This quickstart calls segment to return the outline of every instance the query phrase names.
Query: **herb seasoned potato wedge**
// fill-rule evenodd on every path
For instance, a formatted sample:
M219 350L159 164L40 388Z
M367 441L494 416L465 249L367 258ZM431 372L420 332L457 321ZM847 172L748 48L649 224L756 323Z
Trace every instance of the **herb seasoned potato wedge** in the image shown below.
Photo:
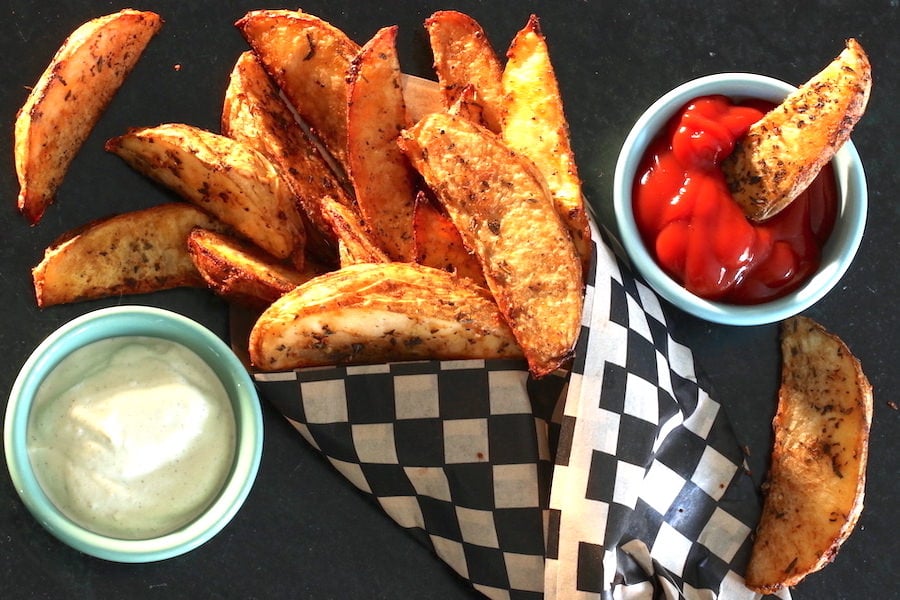
M278 299L258 319L250 333L249 352L252 364L263 372L308 366L418 359L509 358L522 356L513 336L488 294L468 281L443 271L411 263L355 264L313 279Z
M100 116L133 68L151 39L160 29L162 22L158 14L129 9L94 19L77 28L64 42L32 90L17 116L14 131L15 166L20 186L18 208L32 224L39 222L47 207L52 201L73 159L90 133Z
M390 258L377 243L365 224L353 209L336 201L332 198L327 196L322 199L322 205L325 216L332 228L335 236L338 240L340 265L345 266L360 263L376 263L391 262Z
M869 435L873 407L872 389L858 361L840 339L809 318L795 316L784 323L782 329L782 373L778 407L773 423L775 438L763 509L746 575L747 586L761 593L773 593L782 587L795 585L808 574L820 569L833 560L840 546L850 535L863 508Z
M508 59L503 73L504 107L502 126L502 137L508 146L531 159L545 178L559 215L568 228L585 270L589 265L591 250L589 222L580 179L571 145L568 126L558 85L545 39L540 29L537 17L532 14L526 26L517 33L507 53Z
M475 254L481 264L490 289L523 350L533 375L539 377L549 374L570 359L580 329L583 299L583 271L568 230L559 218L543 178L532 162L512 151L494 133L462 118L445 113L433 113L402 133L399 143L435 194L458 229L467 248Z
M397 30L395 26L380 29L353 60L347 76L348 88L348 174L353 185L359 213L379 244L392 259L398 261L412 261L414 252L413 221L415 194L412 170L407 159L396 143L400 131L408 125L401 83L401 73L395 45Z
M202 287L204 283L191 260L186 239L193 228L222 229L224 225L191 204L176 202L127 213L94 222L65 235L47 249L42 261L33 269L33 281L38 306L42 308L53 305L113 296L146 293L177 287Z
M503 106L502 64L479 23L468 15L455 11L437 11L424 22L434 57L434 65L446 109L453 106L457 101L462 91L469 85L475 89L475 102L481 105L484 120L488 128L495 132L500 132Z
M799 88L752 126L743 140L738 143L733 152L723 163L723 170L733 196L748 217L755 221L763 221L778 213L808 187L823 167L849 138L852 130L865 111L872 84L871 67L865 51L855 39L849 39L845 49L828 66Z
M262 154L235 140L185 124L164 124L154 127L137 129L108 141L106 147L140 172L167 187L229 225L237 232L278 259L292 259L298 266L302 266L305 242L305 230L294 196L272 163Z
M281 296L317 274L308 270L302 272L275 260L257 248L227 234L197 227L191 231L187 240L188 250L197 270L210 289L222 297L251 308L264 309Z
M284 93L292 105L341 166L347 169L347 83L345 78L350 64L360 47L334 26L319 18L301 11L277 10L257 10L248 13L236 22L236 26L267 71Z

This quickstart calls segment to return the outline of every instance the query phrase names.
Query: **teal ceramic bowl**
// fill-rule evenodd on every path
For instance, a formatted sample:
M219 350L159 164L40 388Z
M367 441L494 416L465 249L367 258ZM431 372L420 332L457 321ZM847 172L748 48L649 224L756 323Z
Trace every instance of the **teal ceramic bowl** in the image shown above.
M186 553L206 542L224 528L238 511L248 495L256 477L262 453L263 429L261 410L255 386L245 368L227 345L213 333L194 321L172 312L144 306L121 306L96 311L79 317L60 328L42 342L24 364L11 390L4 425L4 446L10 476L23 503L43 527L63 542L84 553L111 561L130 563L158 561ZM147 336L179 343L193 351L210 366L227 391L234 414L235 448L233 461L221 488L201 514L185 525L170 533L147 539L121 539L96 533L77 524L56 507L41 487L30 462L26 446L26 433L31 408L37 391L45 377L70 353L86 345L108 338L120 336Z
M750 326L777 322L804 311L823 297L835 286L851 265L861 241L867 217L867 186L862 162L852 142L848 142L836 153L833 163L839 197L837 217L833 231L822 252L820 268L804 284L787 295L771 301L755 305L740 305L710 301L689 292L662 269L645 246L638 231L632 208L632 189L636 171L649 144L672 116L691 100L704 95L722 94L736 100L756 98L779 103L796 88L788 83L761 75L741 73L725 73L702 77L688 82L667 93L649 107L638 120L627 137L619 154L614 177L613 201L620 240L633 266L659 295L681 310L708 321L724 324Z

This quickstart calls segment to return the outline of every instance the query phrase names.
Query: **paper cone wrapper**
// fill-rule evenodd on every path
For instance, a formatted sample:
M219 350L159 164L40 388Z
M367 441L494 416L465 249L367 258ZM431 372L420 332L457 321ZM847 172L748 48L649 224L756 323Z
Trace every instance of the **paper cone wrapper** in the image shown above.
M723 410L698 381L691 351L670 337L660 300L617 258L593 223L594 257L587 281L584 316L573 369L538 380L531 378L524 362L507 360L430 361L304 369L275 373L254 373L262 395L352 484L375 500L387 514L487 597L499 599L677 598L742 600L759 597L745 588L742 579L760 509L760 499L745 468L744 457Z

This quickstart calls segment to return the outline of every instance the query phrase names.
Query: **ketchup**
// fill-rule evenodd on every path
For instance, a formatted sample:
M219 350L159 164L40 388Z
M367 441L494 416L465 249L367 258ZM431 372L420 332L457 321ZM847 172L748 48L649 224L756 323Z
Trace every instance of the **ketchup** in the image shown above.
M795 289L818 268L821 249L831 232L836 217L837 197L832 166L828 163L810 187L778 214L762 223L752 223L732 198L720 165L733 150L735 144L773 105L759 101L735 103L725 96L713 95L694 99L671 119L664 130L650 145L637 173L634 188L634 213L643 241L661 267L689 291L707 299L737 304L756 304L780 297Z

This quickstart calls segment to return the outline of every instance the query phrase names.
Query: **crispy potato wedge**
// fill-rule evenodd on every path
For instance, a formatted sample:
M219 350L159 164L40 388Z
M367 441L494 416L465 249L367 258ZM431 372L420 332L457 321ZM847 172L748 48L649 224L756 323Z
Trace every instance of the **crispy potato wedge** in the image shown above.
M339 244L340 266L347 266L359 263L376 263L391 262L390 258L378 244L369 230L358 214L351 208L336 201L332 198L327 196L322 199L322 205L325 216L331 226Z
M46 250L43 259L32 271L37 304L40 308L79 301L114 296L146 293L177 287L202 287L204 283L188 254L187 238L192 228L221 229L225 226L203 211L187 203L175 202L127 213L94 222L71 232L59 239Z
M551 63L547 45L536 16L531 15L526 26L517 33L507 53L508 59L503 73L504 107L502 126L502 138L512 149L530 158L544 176L562 220L568 227L585 270L589 265L591 254L591 237L587 211L569 135L569 131L557 80Z
M503 107L502 64L479 23L466 14L450 10L434 12L425 22L434 58L434 65L446 109L454 105L463 89L471 85L475 90L475 101L481 105L485 123L493 132L500 132Z
M414 232L417 263L445 270L470 279L482 287L488 288L481 266L476 257L467 250L457 228L445 213L421 192L416 201L414 224Z
M495 133L499 132L503 118L503 65L478 22L468 15L452 10L440 10L426 19L425 24L434 57L434 70L437 75L446 108L453 106L459 97L460 92L468 86L475 87L475 102L481 105L487 127Z
M31 91L25 103L18 113L14 129L15 140L14 145L15 165L19 183L18 208L33 225L39 222L47 207L52 201L72 161L111 100L135 65L149 42L161 27L162 21L156 13L129 9L91 20L76 29L63 43Z
M824 69L790 95L778 106L753 125L722 165L732 195L749 218L755 221L766 220L779 212L805 190L846 141L865 110L872 85L871 66L864 50L855 39L849 39L844 50Z
M410 263L355 264L315 278L283 296L260 316L250 333L249 352L253 366L264 371L289 369L307 366L417 359L511 358L522 356L513 336L489 295L469 281L440 270Z
M348 206L352 201L316 144L307 135L297 121L293 111L283 98L280 92L254 55L248 51L240 55L231 73L223 102L222 133L259 151L274 163L302 206L302 213L307 224L307 252L328 261L334 258L337 241L333 236L329 222L325 219L320 201L326 195Z
M524 352L533 375L540 377L548 374L570 359L580 327L583 299L583 275L581 265L568 231L557 214L543 178L531 162L511 150L488 130L464 119L445 113L433 113L403 133L399 142L414 166L432 189L459 231L466 246L478 258L491 291Z
M397 261L412 261L414 252L413 223L415 192L412 167L396 143L397 136L408 124L402 88L400 67L395 45L397 26L381 28L353 60L347 76L348 88L347 130L348 140L348 174L354 187L358 210L372 234L390 258Z
M347 83L345 77L351 61L359 50L359 46L338 29L320 18L300 11L278 10L258 10L249 12L236 22L236 26L269 74L275 81L298 113L321 140L333 157L346 169L347 161Z
M873 406L872 389L858 361L840 339L809 318L795 316L782 324L782 372L778 406L773 425L775 439L764 504L746 575L747 586L761 593L773 593L782 587L795 585L808 574L820 569L833 560L840 546L850 535L863 508L869 435Z
M154 127L137 129L107 141L106 149L118 155L139 172L166 186L231 226L234 230L278 259L290 259L302 267L305 239L305 229L292 192L272 163L260 153L233 139L184 124L164 124Z
M257 248L229 235L199 227L192 230L187 239L188 251L199 273L210 289L222 297L247 307L263 310L278 298L318 274L309 270L302 272L277 261Z

